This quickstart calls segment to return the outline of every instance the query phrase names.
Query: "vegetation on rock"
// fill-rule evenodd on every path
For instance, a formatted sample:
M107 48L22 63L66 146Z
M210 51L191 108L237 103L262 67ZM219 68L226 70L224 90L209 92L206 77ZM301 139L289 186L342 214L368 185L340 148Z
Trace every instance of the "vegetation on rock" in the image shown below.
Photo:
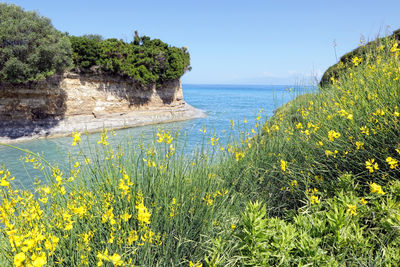
M72 62L71 57L72 52L70 43L66 35L56 30L52 25L49 19L41 16L34 12L28 12L17 6L0 3L0 81L8 83L24 83L32 81L39 81L58 72L61 72L70 67Z
M136 35L134 42L128 43L114 38L104 40L92 38L85 36L78 37L72 36L70 38L74 52L73 57L75 68L87 72L93 71L93 67L99 67L105 72L128 77L144 85L154 84L161 84L166 81L176 79L182 76L186 70L190 69L190 58L189 54L185 48L172 47L158 39L151 40L148 36L139 37Z
M152 84L160 85L167 81L180 78L190 67L190 57L186 48L172 47L158 39L151 39L146 36L139 37L136 31L134 40L129 43L114 38L103 40L102 36L91 34L80 36L68 36L54 29L49 19L41 16L34 12L28 12L17 6L1 3L0 8L0 81L7 83L24 83L32 81L38 81L71 68L77 71L96 72L100 70L105 73L127 77L140 84L146 86Z

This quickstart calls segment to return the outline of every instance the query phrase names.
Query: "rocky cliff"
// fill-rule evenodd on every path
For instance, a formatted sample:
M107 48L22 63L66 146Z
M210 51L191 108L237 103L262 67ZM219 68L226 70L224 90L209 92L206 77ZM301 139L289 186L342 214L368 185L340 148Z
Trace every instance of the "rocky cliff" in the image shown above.
M29 138L40 136L57 135L64 135L69 134L73 131L97 131L103 128L119 128L181 120L203 116L202 113L188 105L184 102L181 84L179 79L167 82L159 87L152 85L144 88L130 80L119 76L101 75L92 75L72 73L66 73L59 76L54 76L38 83L23 85L0 85L0 141L24 137Z

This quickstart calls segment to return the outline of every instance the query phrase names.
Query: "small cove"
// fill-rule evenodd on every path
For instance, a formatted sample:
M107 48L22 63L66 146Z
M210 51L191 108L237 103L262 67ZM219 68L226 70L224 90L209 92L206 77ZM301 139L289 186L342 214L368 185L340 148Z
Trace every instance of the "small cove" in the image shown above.
M171 123L154 125L117 130L115 136L110 135L109 140L112 145L128 142L137 142L142 139L146 142L152 142L155 131L160 128L173 132L178 130L186 139L186 150L190 151L202 142L203 135L201 131L205 126L208 132L215 132L220 138L220 142L224 143L227 137L225 133L230 128L232 119L236 124L242 122L246 118L248 126L254 125L256 114L262 109L261 117L272 116L275 109L301 94L312 91L309 87L278 85L274 86L268 85L201 85L183 84L184 100L191 105L206 112L207 117L203 118ZM78 151L78 147L72 147L72 137L62 137L36 140L15 144L19 148L42 154L45 159L52 163L57 163L62 169L70 153L75 155ZM12 148L0 146L0 163L9 169L16 182L28 187L35 178L36 174L40 179L40 174L37 170L33 170L31 165L26 164L26 168L20 159L26 153ZM82 136L82 142L81 147L86 150L93 146L100 138L100 133L90 134L87 142L86 137Z

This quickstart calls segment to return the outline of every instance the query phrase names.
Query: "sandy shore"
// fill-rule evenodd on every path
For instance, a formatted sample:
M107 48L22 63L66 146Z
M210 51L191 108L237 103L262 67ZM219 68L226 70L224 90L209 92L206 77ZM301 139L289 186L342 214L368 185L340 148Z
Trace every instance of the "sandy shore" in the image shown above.
M13 143L29 141L42 138L51 138L71 135L72 131L83 132L101 132L103 128L108 129L120 129L147 125L173 122L205 117L204 112L185 103L181 105L173 107L167 107L154 108L146 110L140 110L123 113L114 113L100 116L86 115L73 116L59 120L46 120L30 122L6 122L0 121L0 143L8 144Z

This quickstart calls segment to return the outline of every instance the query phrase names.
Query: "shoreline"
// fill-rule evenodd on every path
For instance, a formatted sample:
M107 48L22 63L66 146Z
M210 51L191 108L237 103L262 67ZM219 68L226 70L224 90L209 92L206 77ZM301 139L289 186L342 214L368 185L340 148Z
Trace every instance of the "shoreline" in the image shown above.
M202 118L206 116L203 110L197 109L184 102L178 106L170 106L136 110L134 111L113 113L101 115L80 115L72 116L59 120L47 120L27 122L4 122L0 121L0 144L10 144L33 141L34 140L70 136L73 131L93 133L100 132L104 129L112 129L116 130L143 126L150 125L182 121L191 119Z

